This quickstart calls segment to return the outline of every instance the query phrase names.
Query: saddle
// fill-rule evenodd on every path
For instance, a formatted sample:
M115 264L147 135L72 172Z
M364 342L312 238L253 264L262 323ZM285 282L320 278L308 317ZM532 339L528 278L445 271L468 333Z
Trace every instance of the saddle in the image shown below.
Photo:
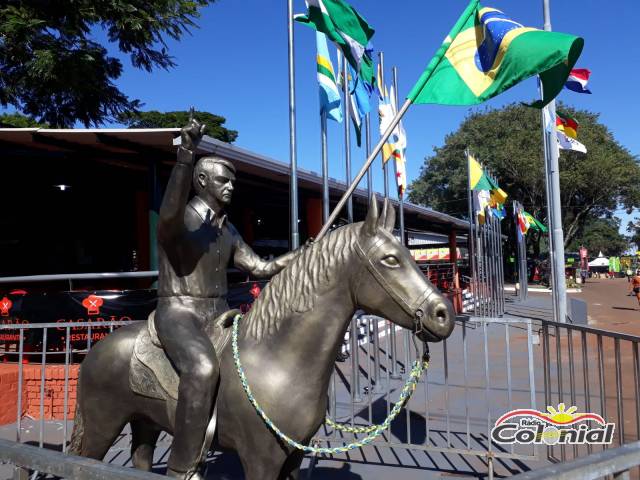
M169 404L177 401L178 395L179 377L173 365L165 353L155 327L155 310L149 315L146 328L142 328L135 341L129 369L129 381L132 391L143 396L167 401ZM214 319L208 319L205 323L205 333L210 339L214 339L213 344L216 356L220 360L223 351L228 343L232 333L230 328L236 315L240 313L236 308L226 312Z

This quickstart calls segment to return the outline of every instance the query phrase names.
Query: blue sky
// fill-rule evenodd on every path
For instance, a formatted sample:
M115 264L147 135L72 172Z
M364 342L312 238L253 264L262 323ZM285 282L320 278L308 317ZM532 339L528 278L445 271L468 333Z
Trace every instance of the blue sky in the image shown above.
M169 42L170 51L179 66L171 70L148 73L134 69L124 56L125 71L117 83L128 95L145 103L145 109L182 110L191 106L227 117L227 126L240 131L236 145L288 162L288 109L286 1L244 0L219 0L202 11L198 28L178 42ZM640 12L639 0L621 0L607 4L594 0L575 2L551 0L552 24L554 30L575 34L585 38L585 49L577 66L592 69L590 85L593 95L579 95L565 90L559 97L570 105L600 113L602 122L609 126L618 141L636 155L640 154L640 140L633 114L639 110L640 47L634 34ZM399 0L392 2L350 0L352 4L376 30L373 40L375 49L384 51L386 76L389 80L392 65L398 67L399 94L405 96L465 6L466 0L427 1L421 0ZM298 159L300 167L320 172L320 138L317 83L315 76L315 38L312 29L297 24L295 28ZM450 107L418 104L409 110L404 123L408 139L408 181L417 178L425 156L443 143L446 134L455 130L469 111L486 107ZM542 0L488 0L483 4L501 9L513 19L528 26L542 27ZM329 121L330 176L344 179L343 126ZM494 107L515 101L531 100L537 96L536 82L530 79L485 104ZM364 149L352 148L352 171L357 173L364 160ZM376 190L382 190L380 161L374 164ZM301 13L306 11L303 0L294 0L295 10ZM372 125L377 126L377 118L372 117ZM373 144L378 137L374 131Z

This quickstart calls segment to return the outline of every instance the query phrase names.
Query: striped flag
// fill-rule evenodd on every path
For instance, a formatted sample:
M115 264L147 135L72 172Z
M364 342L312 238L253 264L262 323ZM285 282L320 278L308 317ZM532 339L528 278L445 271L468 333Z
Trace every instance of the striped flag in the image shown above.
M592 92L587 88L587 84L591 73L589 69L572 69L568 78L565 84L565 88L573 91L579 93L591 94Z
M320 105L320 113L326 113L327 117L337 122L341 123L343 118L340 93L336 84L335 74L328 50L327 44L326 35L320 32L316 32L317 54L317 78L319 83Z

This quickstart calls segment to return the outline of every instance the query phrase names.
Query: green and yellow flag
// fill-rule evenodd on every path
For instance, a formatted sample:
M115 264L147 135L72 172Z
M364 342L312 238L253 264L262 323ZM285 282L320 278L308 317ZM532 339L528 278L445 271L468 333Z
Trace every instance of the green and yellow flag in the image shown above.
M546 226L539 221L532 215L526 211L522 210L522 213L528 224L528 227L542 232L544 233L548 232L548 230Z
M486 175L481 165L473 156L469 154L468 159L469 177L470 183L469 188L472 190L492 190L498 186Z
M482 7L477 0L471 1L407 97L413 103L419 104L430 103L452 105L469 105L481 103L499 94L527 78L538 74L543 84L544 99L532 105L540 108L547 104L560 92L580 54L584 43L582 38L562 33L544 31L524 26L506 17L504 13L493 8Z

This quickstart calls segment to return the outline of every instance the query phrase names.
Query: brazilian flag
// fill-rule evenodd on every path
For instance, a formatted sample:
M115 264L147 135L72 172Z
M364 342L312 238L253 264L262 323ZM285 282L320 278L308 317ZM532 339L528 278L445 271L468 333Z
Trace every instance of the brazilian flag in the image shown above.
M510 19L498 10L481 6L477 0L472 0L447 37L408 96L412 103L422 104L429 103L452 105L469 105L481 103L499 94L527 78L539 74L543 85L543 100L535 103L535 107L542 107L554 99L563 87L582 50L584 43L583 39L572 35L526 27Z

